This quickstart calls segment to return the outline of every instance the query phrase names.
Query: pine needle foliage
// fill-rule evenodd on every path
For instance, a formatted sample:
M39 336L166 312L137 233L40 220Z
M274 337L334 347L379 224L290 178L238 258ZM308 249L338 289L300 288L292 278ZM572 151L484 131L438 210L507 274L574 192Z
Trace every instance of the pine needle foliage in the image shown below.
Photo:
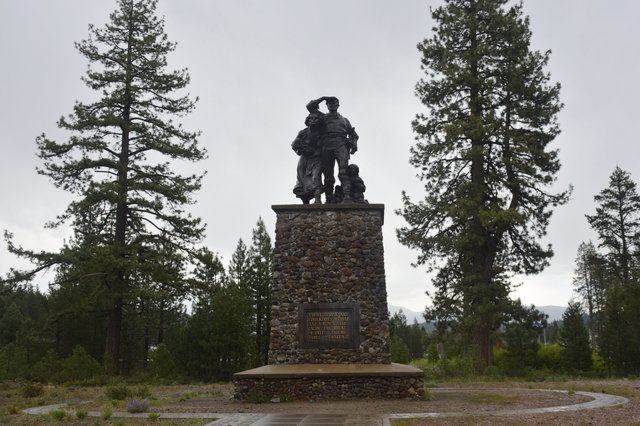
M426 193L422 200L415 201L403 191L403 207L399 212L408 224L397 231L400 243L419 251L416 265L427 265L438 273L434 280L433 307L427 310L427 317L455 328L469 336L480 348L480 353L486 363L491 363L491 334L500 324L509 308L511 287L507 278L514 273L535 274L544 269L553 253L550 247L541 246L540 238L544 236L553 208L568 201L569 190L555 193L550 188L560 167L557 151L549 146L559 132L556 116L562 106L559 100L560 84L550 82L550 76L544 69L551 53L534 51L530 47L529 19L523 15L521 2L512 5L506 0L446 0L444 5L431 11L435 24L432 36L419 44L425 76L416 86L416 94L428 111L418 114L412 125L417 139L411 150L410 163L417 169Z
M54 141L43 134L37 138L38 155L44 163L38 172L49 177L55 186L76 196L63 213L47 226L54 227L70 223L76 234L58 253L33 252L14 245L7 233L10 251L34 261L36 268L28 272L15 271L7 278L14 281L31 279L36 271L58 265L67 281L77 281L85 277L98 277L108 304L106 353L118 369L123 310L139 283L162 276L168 266L181 267L183 255L203 238L204 227L199 218L192 217L185 208L194 202L193 193L200 189L202 175L182 175L175 172L170 161L180 160L194 162L204 159L207 152L197 144L198 133L185 130L173 120L183 117L194 109L196 101L183 91L190 81L186 70L168 70L167 57L176 47L164 33L164 20L156 17L156 0L117 0L117 7L103 29L89 25L89 38L76 44L76 48L90 63L83 80L88 87L96 92L96 101L76 103L71 114L60 119L57 126L71 134L65 142ZM166 253L177 253L169 262Z

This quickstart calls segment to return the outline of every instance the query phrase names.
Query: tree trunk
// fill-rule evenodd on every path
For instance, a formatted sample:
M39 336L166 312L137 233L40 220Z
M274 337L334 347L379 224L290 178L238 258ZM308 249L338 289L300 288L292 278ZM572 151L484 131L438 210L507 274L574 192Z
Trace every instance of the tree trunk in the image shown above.
M109 318L106 339L106 346L105 351L107 358L107 362L111 363L108 368L112 369L111 373L118 374L120 371L120 346L123 308L123 302L121 298L117 298L112 301L112 305L109 312Z
M125 102L123 111L121 128L122 133L119 157L118 186L118 200L116 204L115 237L115 243L119 251L118 256L127 257L125 252L128 209L127 197L128 193L128 170L130 137L131 111L131 78L132 60L131 45L133 38L133 18L131 12L129 16L129 38L127 42L127 56L125 90ZM121 373L120 360L120 350L123 307L123 300L122 295L126 287L126 279L122 270L117 270L114 282L110 288L115 297L110 310L105 352L112 363L116 374ZM129 8L133 9L133 3Z
M474 332L474 343L478 346L479 350L479 354L481 358L484 362L484 366L489 366L493 365L493 354L491 336L492 331L490 327L485 324L481 323L475 327ZM477 372L481 374L483 372Z

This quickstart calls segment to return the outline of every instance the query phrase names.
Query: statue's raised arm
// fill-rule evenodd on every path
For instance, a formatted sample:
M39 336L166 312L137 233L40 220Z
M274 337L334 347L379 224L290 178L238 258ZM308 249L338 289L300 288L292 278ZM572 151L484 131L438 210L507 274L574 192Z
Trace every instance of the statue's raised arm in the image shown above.
M311 100L306 106L307 110L311 113L319 113L325 115L319 111L319 105L331 97L322 96L324 97L319 98L315 100Z

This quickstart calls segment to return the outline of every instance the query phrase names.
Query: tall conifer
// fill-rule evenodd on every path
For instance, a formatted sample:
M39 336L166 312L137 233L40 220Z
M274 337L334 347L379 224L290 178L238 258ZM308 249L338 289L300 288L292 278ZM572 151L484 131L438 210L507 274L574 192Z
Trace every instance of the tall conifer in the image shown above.
M639 373L640 369L640 297L640 260L638 256L640 249L640 196L637 191L637 186L628 173L617 166L609 178L609 186L593 197L597 204L595 214L586 216L589 223L598 235L599 247L603 249L606 269L605 304L602 317L602 328L599 345L602 355L612 370L619 374Z
M510 273L535 274L543 269L552 255L551 247L542 247L539 240L545 233L552 207L567 201L569 192L553 193L549 189L560 166L556 151L548 147L559 132L556 116L560 108L558 84L551 84L549 75L544 70L550 54L531 50L529 20L523 16L521 3L508 6L509 0L446 0L444 5L431 12L436 24L433 35L418 45L426 77L417 83L416 93L428 111L417 115L413 125L417 142L412 148L410 162L418 171L418 177L425 184L426 197L416 203L404 192L402 214L408 225L398 230L399 239L405 245L420 251L416 264L427 264L438 272L434 281L433 308L427 311L428 318L446 322L472 337L486 363L492 363L491 337L508 309L510 286L507 279Z
M118 0L117 7L103 28L89 27L89 38L75 45L89 63L89 69L83 79L87 86L97 92L97 100L86 103L77 101L71 114L59 120L58 126L72 134L66 142L56 142L43 135L37 138L39 157L45 162L39 173L48 176L55 186L76 195L75 199L52 226L70 222L75 227L81 221L89 220L93 226L91 246L97 262L91 267L83 267L83 272L101 276L108 297L108 320L105 351L114 367L119 368L121 335L124 307L137 283L138 266L144 263L146 272L158 276L161 271L151 272L152 265L162 266L166 261L157 262L157 247L170 246L182 252L201 240L204 228L199 219L188 214L183 208L193 202L192 193L200 188L201 175L182 176L172 171L168 160L198 161L205 157L205 152L197 143L197 133L186 131L172 120L193 111L195 103L187 94L179 93L190 82L186 70L167 70L167 55L175 49L175 43L169 42L164 31L164 20L156 17L156 0ZM84 255L69 245L59 253L35 253L9 243L15 253L28 257L41 268L73 262ZM15 272L11 278L16 279L30 278L31 274Z

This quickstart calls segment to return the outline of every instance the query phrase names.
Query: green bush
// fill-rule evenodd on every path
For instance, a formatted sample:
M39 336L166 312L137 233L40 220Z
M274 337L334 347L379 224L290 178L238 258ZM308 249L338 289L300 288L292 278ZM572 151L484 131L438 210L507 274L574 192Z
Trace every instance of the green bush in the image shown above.
M21 393L23 397L27 398L31 398L40 396L44 394L44 389L42 385L38 383L29 382L24 385L21 389Z
M115 400L123 400L133 396L133 392L130 388L123 384L118 384L120 385L110 386L105 390L105 394L108 399Z
M107 420L112 416L113 412L113 410L109 409L105 409L102 413L101 417L102 417L103 420Z
M10 342L0 349L0 360L2 360L2 366L0 366L0 375L2 375L4 379L13 379L25 377L28 377L29 369L27 352L25 348L16 344L15 342Z
M494 365L501 367L504 361L504 356L505 358L506 351L503 347L495 346L493 348L493 357Z
M133 393L134 396L141 398L149 398L151 395L151 393L148 386L144 385L142 385L137 387Z
M536 354L536 360L537 366L548 369L554 371L560 371L562 367L562 360L561 358L562 348L559 344L555 343L553 344L541 345Z
M41 359L32 366L31 371L31 377L36 380L43 381L58 381L62 366L62 362L59 358L54 350L49 349Z
M400 336L394 335L391 340L391 361L395 363L406 364L409 362L409 348Z
M422 358L414 360L409 364L423 371L425 376L425 380L438 380L444 377L444 373L442 369L441 363L438 361L432 361L431 358Z
M454 356L450 358L444 358L440 363L445 376L450 377L460 377L467 378L475 376L479 368L479 359L473 354L465 356Z
M495 380L500 380L500 381L504 380L504 375L501 369L496 365L486 366L483 375Z
M162 343L150 354L150 365L149 372L150 376L154 378L165 379L174 378L176 367L171 354L166 344Z
M539 344L536 340L532 342L526 342L520 345L514 345L507 348L500 366L505 375L522 377L526 376L528 369L535 365Z
M62 377L64 381L80 380L94 377L100 374L102 369L100 363L91 357L87 352L84 347L80 345L76 345L73 349L71 355L62 362Z
M86 410L77 410L75 414L78 419L83 419L87 417L88 415L88 411Z
M592 371L598 375L605 375L607 371L606 365L604 360L600 355L598 352L593 352L592 355Z
M53 418L57 420L61 420L64 419L67 413L63 410L54 410L50 413Z
M157 421L160 417L160 414L158 413L150 413L149 415L149 419L153 422Z

